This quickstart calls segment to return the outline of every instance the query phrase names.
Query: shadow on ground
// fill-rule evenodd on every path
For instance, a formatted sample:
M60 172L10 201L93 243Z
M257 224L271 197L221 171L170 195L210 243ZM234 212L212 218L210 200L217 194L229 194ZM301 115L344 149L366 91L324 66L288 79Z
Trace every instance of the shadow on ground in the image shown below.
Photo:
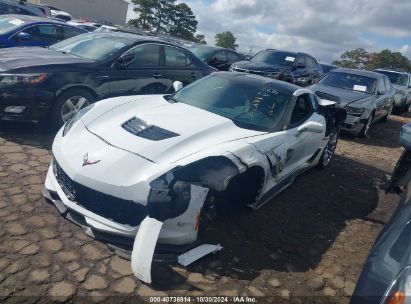
M188 267L189 272L197 272L207 275L227 276L235 280L244 280L251 281L258 276L262 270L272 270L284 272L305 272L316 267L322 259L322 255L327 251L341 231L346 227L346 220L359 218L369 220L368 216L375 210L379 201L378 191L387 183L386 172L354 161L337 155L331 167L325 170L313 169L300 176L292 186L259 210L253 211L246 209L238 210L223 220L217 221L206 230L206 242L213 244L219 243L225 248L215 256L209 256ZM186 284L183 277L176 273L173 277L171 268L167 273L166 268L157 266L157 271L163 275L156 275L157 288L165 290L177 289Z

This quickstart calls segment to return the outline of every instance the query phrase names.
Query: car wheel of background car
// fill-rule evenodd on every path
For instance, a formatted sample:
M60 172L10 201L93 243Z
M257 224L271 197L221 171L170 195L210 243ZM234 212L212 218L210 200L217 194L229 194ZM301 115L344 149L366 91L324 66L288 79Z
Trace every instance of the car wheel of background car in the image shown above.
M333 128L329 134L329 140L323 152L319 162L318 166L323 169L327 167L330 163L335 153L339 137L339 129L337 128Z
M372 113L369 117L367 121L363 127L359 134L359 137L362 138L367 136L373 120L374 116L374 112L372 112Z
M391 104L391 105L386 116L383 116L385 117L381 120L384 122L388 122L390 116L393 110L393 104Z
M60 95L57 99L53 109L52 118L52 123L54 127L59 128L66 122L71 119L74 118L81 109L96 101L93 95L87 91L83 89L73 89L65 92Z

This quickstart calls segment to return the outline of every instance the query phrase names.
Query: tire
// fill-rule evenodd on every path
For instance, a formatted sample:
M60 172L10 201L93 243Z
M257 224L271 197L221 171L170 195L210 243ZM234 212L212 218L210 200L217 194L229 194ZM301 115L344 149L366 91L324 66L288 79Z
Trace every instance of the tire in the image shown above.
M382 122L388 122L389 118L389 117L393 111L393 109L394 105L392 103L390 107L390 108L387 114L387 115L382 118Z
M73 118L83 108L96 101L96 98L90 93L87 90L78 88L79 89L70 89L64 92L57 98L54 106L52 112L51 122L53 127L57 129L61 127L64 123Z
M371 127L374 116L374 112L372 112L372 113L369 117L366 123L363 127L358 136L358 137L363 138L367 136L370 128Z
M330 139L329 140L324 150L318 163L318 167L322 169L324 169L328 167L335 153L339 138L339 129L334 127L329 134Z

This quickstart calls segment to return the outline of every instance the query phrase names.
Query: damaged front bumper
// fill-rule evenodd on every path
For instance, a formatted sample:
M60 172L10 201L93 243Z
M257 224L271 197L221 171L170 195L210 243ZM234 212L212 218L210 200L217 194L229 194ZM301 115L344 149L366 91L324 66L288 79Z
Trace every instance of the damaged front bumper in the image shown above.
M341 129L342 130L346 132L358 134L363 128L366 122L366 118L365 120L363 119L359 116L348 114L347 115L346 119L344 122Z

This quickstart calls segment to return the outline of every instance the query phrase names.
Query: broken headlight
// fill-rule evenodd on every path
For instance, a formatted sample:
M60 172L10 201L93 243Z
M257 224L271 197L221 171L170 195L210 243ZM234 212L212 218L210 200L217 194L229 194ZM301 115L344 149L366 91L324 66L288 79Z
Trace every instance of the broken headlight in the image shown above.
M80 120L84 115L94 107L94 104L91 104L87 106L80 110L74 118L66 122L66 123L64 126L63 132L62 136L64 137L70 130L74 124Z
M356 115L364 113L365 109L366 108L359 108L350 106L346 106L345 109L348 114L355 114L353 115L358 114Z
M149 216L160 221L166 220L170 218L174 218L184 213L188 208L191 198L191 184L186 182L179 181L175 181L172 171L170 171L154 180L150 184L151 188L149 194L147 206L147 212Z
M411 303L410 298L411 300L411 267L408 266L402 270L398 276L393 282L385 294L382 302L380 303L387 304L402 304Z

